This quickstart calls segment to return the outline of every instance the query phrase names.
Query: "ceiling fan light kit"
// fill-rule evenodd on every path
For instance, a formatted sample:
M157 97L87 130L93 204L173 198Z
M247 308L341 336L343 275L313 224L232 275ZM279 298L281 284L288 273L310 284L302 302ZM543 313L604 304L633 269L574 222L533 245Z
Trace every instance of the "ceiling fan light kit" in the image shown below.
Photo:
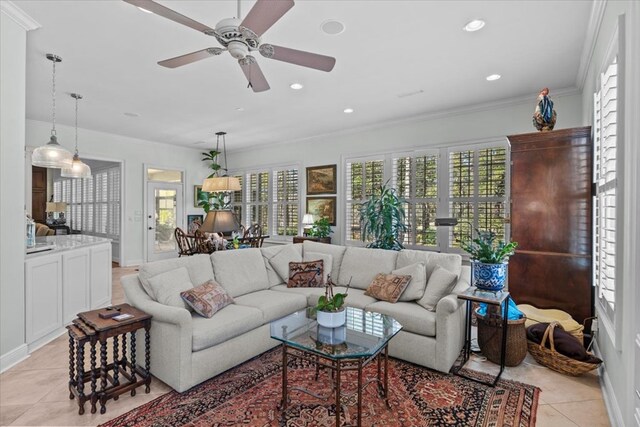
M257 0L252 8L244 19L240 20L240 0L238 0L238 18L226 18L218 22L214 29L170 9L152 0L122 0L128 3L176 22L215 38L224 48L211 47L158 62L159 65L169 68L174 68L186 65L213 56L217 56L226 51L237 60L254 92L261 92L270 89L269 85L256 60L250 53L258 50L263 57L328 72L334 68L336 61L333 57L262 43L261 36L287 12L294 6L294 0Z
M55 126L55 121L56 117L55 113L56 103L55 105L56 94L55 75L56 63L62 62L62 58L53 54L47 54L45 57L53 63L52 81L52 126L50 139L48 143L35 149L32 154L32 166L51 168L60 168L71 167L73 160L73 155L58 143Z

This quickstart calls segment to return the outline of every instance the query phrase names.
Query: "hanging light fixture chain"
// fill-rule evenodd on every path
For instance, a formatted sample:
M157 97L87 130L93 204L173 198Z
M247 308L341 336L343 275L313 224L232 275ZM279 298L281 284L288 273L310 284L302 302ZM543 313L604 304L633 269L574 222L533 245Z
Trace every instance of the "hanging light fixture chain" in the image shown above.
M227 163L227 159L226 140L226 134L224 134L222 135L223 141L224 159L224 166L225 176L228 175Z
M78 96L74 96L75 100L75 154L77 157L78 153Z
M55 77L56 69L56 62L55 58L51 61L53 62L52 85L52 135L56 135L55 123L56 119L56 87L55 85L56 81Z

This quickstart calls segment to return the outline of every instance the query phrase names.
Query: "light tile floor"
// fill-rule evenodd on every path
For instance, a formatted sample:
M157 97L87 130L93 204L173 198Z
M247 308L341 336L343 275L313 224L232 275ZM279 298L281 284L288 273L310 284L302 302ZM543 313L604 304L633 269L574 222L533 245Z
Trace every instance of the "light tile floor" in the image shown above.
M68 378L68 341L66 334L37 350L27 359L0 375L0 426L96 426L168 392L171 388L154 378L151 387L151 393L145 394L141 388L134 398L125 393L118 401L108 401L105 415L90 414L89 405L85 403L85 414L81 416L77 413L78 408L75 400L69 400L67 388ZM529 355L519 367L507 368L502 377L535 385L541 388L536 426L541 427L603 427L610 426L597 375L592 373L577 377L564 376L539 365ZM124 296L120 282L121 276L135 273L135 268L114 268L113 269L113 304L124 302ZM497 371L497 365L474 356L466 367L491 373Z

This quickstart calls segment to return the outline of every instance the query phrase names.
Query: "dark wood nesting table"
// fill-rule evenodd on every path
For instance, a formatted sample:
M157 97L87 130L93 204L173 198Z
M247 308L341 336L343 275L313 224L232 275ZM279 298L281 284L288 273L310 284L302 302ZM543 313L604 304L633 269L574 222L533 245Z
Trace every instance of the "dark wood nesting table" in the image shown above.
M127 304L114 305L109 311L105 308L81 313L67 328L69 333L69 383L70 399L78 398L79 414L83 415L85 402L91 401L91 413L96 413L97 402L100 402L100 414L106 413L106 402L110 399L118 400L120 395L129 391L133 397L136 393L136 388L145 384L145 392L150 393L150 338L151 316ZM144 328L145 338L145 360L144 369L136 365L136 331ZM122 314L130 314L134 317L121 321L100 317L100 313L110 312L115 310ZM85 373L84 348L88 342L90 346L90 370ZM109 363L107 347L108 338L112 338L112 357ZM97 348L100 344L100 363L97 367ZM90 383L90 394L84 392L85 383ZM129 352L126 351L129 344Z

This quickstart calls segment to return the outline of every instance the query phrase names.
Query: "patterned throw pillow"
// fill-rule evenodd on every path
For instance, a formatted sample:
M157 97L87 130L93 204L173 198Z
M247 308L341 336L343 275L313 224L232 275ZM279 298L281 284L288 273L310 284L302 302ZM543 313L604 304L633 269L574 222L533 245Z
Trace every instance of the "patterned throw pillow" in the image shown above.
M287 285L288 288L299 287L320 287L324 286L323 279L323 275L324 265L323 260L314 260L316 261L302 262L289 262L289 277Z
M197 313L203 317L210 318L219 310L228 305L234 303L233 299L227 293L221 285L211 280L203 284L187 291L181 292L180 295L185 302Z
M379 273L376 276L365 292L365 295L373 297L377 299L392 303L396 303L408 285L412 278L412 275L399 275Z

